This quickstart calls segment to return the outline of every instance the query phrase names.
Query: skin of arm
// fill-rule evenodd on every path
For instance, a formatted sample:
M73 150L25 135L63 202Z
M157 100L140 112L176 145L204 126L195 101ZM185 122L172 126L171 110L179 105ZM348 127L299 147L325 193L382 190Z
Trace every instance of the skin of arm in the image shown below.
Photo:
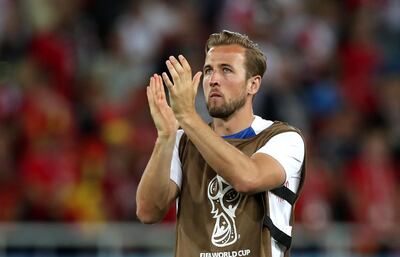
M211 167L240 193L251 194L271 189L282 185L285 180L283 168L275 159L268 155L261 153L254 154L250 157L244 154L236 148L225 141L218 135L197 115L191 115L180 118L180 123L185 132Z
M150 111L157 129L158 135L152 154L139 183L136 196L137 212L137 216L141 222L149 224L158 222L164 217L170 207L171 203L177 198L179 191L178 187L170 178L170 169L173 150L175 145L176 133L178 128L178 124L171 110L166 101L161 77L155 74L150 80L150 84L147 88L147 95L149 103Z
M226 142L207 125L196 112L194 105L194 101L199 81L199 72L194 77L192 81L191 76L191 69L189 63L181 54L178 61L175 57L170 57L166 64L173 80L173 84L165 72L163 75L164 82L167 86L170 93L171 101L171 106L180 125L190 139L211 167L240 193L251 194L263 191L277 187L283 184L285 180L285 173L283 168L276 159L270 156L262 153L257 153L249 157L244 154L233 146Z

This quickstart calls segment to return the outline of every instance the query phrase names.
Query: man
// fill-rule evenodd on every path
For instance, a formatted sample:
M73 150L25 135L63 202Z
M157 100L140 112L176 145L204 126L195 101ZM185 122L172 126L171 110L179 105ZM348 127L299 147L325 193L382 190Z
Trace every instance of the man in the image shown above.
M266 120L254 115L252 105L253 99L260 87L262 77L266 69L266 58L256 45L246 36L234 32L224 31L211 35L206 44L206 55L203 73L203 88L208 110L214 121L208 126L195 111L195 97L202 72L198 72L192 77L191 67L186 59L181 55L177 58L172 56L165 62L172 79L165 73L151 77L147 92L150 109L158 134L153 153L143 174L137 193L137 216L144 223L154 223L162 219L172 202L178 199L176 235L176 257L237 256L282 256L289 252L291 237L293 208L304 179L304 170L305 148L303 139L298 130L283 123ZM169 90L171 108L167 103L163 87L163 81Z

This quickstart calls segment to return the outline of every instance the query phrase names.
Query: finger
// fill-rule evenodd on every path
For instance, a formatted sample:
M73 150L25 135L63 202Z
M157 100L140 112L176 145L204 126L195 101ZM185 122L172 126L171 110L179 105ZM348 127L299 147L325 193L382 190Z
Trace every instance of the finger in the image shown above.
M157 85L156 76L155 74L151 77L150 82L150 91L152 95L153 102L156 103L157 103L158 96L157 91Z
M174 83L175 86L179 80L180 77L178 73L170 60L167 60L166 63L166 65Z
M157 96L158 99L162 99L162 97L160 87L160 81L158 75L155 75L155 85Z
M202 74L202 72L198 71L200 72L197 72L193 78L192 83L194 89L196 92L199 85Z
M155 73L152 78L153 80L153 88L156 98L158 95L158 81L157 76Z
M152 96L153 101L155 100L156 96L155 81L155 79L154 74L150 79L150 92Z
M179 55L178 57L182 66L184 70L185 70L190 72L191 75L192 70L191 72L191 67L187 60L186 59L183 55Z
M162 75L163 80L169 91L172 92L173 88L173 84L169 78L166 72L163 72Z
M165 93L162 81L162 78L157 74L155 77L157 93L158 101L159 99L160 103L164 104L166 100Z
M167 104L167 100L166 89L165 89L162 76L158 75L158 78L160 82L161 95L165 103Z
M154 100L153 95L151 91L151 87L149 86L147 86L146 91L148 101L150 112L152 115L154 111L155 106L154 108Z
M147 98L149 103L150 106L152 103L152 96L150 90L150 86L147 86L146 89Z
M184 72L184 70L181 64L174 56L170 56L169 59L169 60L178 74L183 74Z

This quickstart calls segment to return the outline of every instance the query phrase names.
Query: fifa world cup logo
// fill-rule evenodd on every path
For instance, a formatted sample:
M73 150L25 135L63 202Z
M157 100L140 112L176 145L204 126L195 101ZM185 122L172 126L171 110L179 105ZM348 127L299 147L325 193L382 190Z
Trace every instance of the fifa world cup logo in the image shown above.
M212 244L218 247L222 247L230 245L237 241L238 237L235 221L235 212L240 202L242 196L234 190L232 186L227 183L223 178L217 175L210 182L208 186L208 198L211 203L212 208L211 212L216 220L211 238Z

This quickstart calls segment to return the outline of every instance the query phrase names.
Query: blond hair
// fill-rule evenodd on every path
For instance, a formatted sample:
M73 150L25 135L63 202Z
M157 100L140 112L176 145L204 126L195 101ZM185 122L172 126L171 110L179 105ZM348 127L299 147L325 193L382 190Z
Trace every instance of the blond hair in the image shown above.
M247 79L253 76L260 75L262 78L267 68L266 57L260 49L257 44L250 40L248 36L236 32L232 32L227 30L223 30L222 32L216 33L211 34L208 39L205 46L206 55L210 49L215 46L226 45L238 45L246 49L245 54L245 59L246 79Z

